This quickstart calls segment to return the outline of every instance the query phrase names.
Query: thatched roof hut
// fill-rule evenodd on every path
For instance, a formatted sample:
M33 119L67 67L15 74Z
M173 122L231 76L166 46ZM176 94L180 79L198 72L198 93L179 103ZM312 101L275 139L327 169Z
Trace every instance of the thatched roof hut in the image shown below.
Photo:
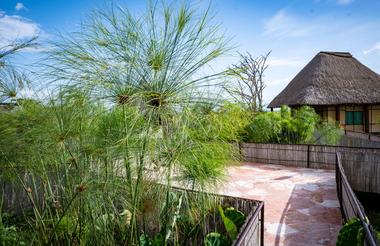
M348 52L319 52L296 76L281 93L274 98L268 107L273 108L283 105L293 106L304 105L349 105L380 104L380 75L365 66L356 59Z

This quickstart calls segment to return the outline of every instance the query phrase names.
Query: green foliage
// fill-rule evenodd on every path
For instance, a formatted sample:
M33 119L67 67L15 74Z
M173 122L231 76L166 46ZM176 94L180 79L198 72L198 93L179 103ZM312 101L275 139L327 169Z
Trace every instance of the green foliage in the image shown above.
M145 234L141 234L139 238L139 245L142 246L164 246L165 244L164 238L161 233L157 233L159 234L155 235L153 239L151 239Z
M18 232L16 226L7 224L6 222L6 218L10 216L9 215L1 211L1 205L0 208L0 245L3 246L23 245L26 245L25 241L21 238L21 236Z
M175 182L203 190L223 179L225 165L235 159L236 149L230 142L238 140L238 128L229 117L241 117L244 125L242 110L229 105L219 111L208 114L192 111L196 104L210 105L214 98L199 97L205 86L219 79L221 74L204 74L199 71L228 50L224 38L220 35L216 26L210 24L208 10L202 15L186 5L149 5L146 13L137 17L122 8L112 6L109 10L97 11L78 33L63 36L48 53L45 78L58 82L51 97L41 101L25 100L16 101L18 106L8 111L0 111L0 151L1 176L13 179L25 192L27 204L31 206L32 215L25 215L27 230L33 231L30 241L30 245L58 245L62 243L76 245L135 245L140 243L148 245L177 244L180 236L190 237L199 234L209 210L206 199L198 197L185 206L182 195L173 196L172 185ZM211 88L217 88L217 82Z
M226 230L229 236L229 237L232 241L236 239L238 233L238 229L236 224L234 224L234 223L229 217L225 216L223 208L220 206L219 205L218 209L224 224Z
M254 117L251 123L247 125L243 134L243 141L247 142L268 143L276 143L280 141L281 132L282 128L281 123L281 115L276 112L270 112L266 113L261 113Z
M206 245L204 246L226 246L231 245L230 241L223 235L219 233L215 232L211 232L206 236L204 244Z
M226 245L230 245L236 238L240 229L245 222L246 216L242 212L235 209L231 207L224 209L219 204L218 210L223 222L226 231L229 237L227 237L217 232L212 232L208 234L205 238L204 242L206 246L210 246L219 245L223 246Z
M243 140L248 142L267 143L281 143L296 144L315 143L319 141L323 143L336 144L339 140L341 135L341 131L337 125L321 121L319 117L311 107L304 106L297 110L292 110L288 107L282 106L280 112L267 112L261 113L254 117L250 124L245 128L245 132L243 134Z
M323 123L322 121L318 127L317 132L320 136L318 140L320 142L318 143L324 144L333 145L338 143L343 135L344 134L342 128L341 130L338 124L329 123L324 121Z
M214 140L230 142L236 142L240 140L242 131L246 125L250 122L251 113L238 104L234 104L226 102L219 106L215 106L211 104L196 104L189 107L185 113L189 121L189 134L193 137L202 141L212 141Z
M38 46L38 43L37 45L36 41L38 37L36 36L35 36L28 39L20 40L13 40L13 42L4 46L1 46L0 49L0 62L3 62L8 58L21 50L26 49L24 48L29 48Z
M241 134L243 130L250 121L252 116L251 112L245 109L239 104L225 103L222 107L217 110L210 115L211 119L211 125L215 126L214 134L219 136L221 140L222 139L226 141L241 141Z
M360 220L357 218L353 218L345 224L339 232L336 244L338 246L356 246L363 245L364 243L364 236L363 227Z
M5 246L18 245L19 240L18 237L17 231L15 226L6 227L2 224L0 224L0 244Z
M7 45L0 47L0 103L5 103L11 105L16 103L18 97L19 99L19 91L24 88L28 82L28 79L25 74L19 72L14 65L9 62L9 57L12 57L13 55L26 48L36 47L37 45L36 41L37 37L35 37L25 40L13 40L13 42Z
M236 226L238 230L241 228L245 221L246 217L241 211L234 209L236 208L230 207L228 208L226 208L224 212L225 217L229 218Z

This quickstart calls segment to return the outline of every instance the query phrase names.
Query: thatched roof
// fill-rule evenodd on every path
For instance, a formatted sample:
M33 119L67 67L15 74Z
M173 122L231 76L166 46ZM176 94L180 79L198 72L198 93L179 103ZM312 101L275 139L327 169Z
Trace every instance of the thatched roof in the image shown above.
M282 105L288 105L292 106L299 105L328 105L351 104L371 104L380 103L380 75L371 70L362 64L349 53L345 52L319 52L296 76L279 95L276 96L268 106L270 108L279 107Z

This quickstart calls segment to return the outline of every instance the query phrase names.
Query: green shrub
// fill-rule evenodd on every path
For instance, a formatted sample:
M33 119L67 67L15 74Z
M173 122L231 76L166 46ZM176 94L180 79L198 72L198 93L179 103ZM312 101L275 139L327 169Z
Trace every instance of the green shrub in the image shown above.
M230 142L236 142L241 140L242 133L252 118L252 113L241 106L242 105L228 102L225 102L219 107L208 104L197 104L190 108L192 119L192 134L198 134L194 137L208 141L214 139L219 139Z
M264 112L257 115L253 118L251 122L247 125L243 134L243 141L261 143L272 143L295 144L315 143L321 139L325 142L330 144L334 144L338 142L340 138L341 132L337 125L330 123L321 121L320 117L315 112L311 107L304 106L297 110L291 110L288 106L283 106L279 112ZM317 138L317 132L320 136Z
M363 227L361 222L358 218L354 218L346 222L346 223L339 232L336 244L338 246L360 246L364 244L364 238Z
M1 203L0 206L0 246L4 246L25 245L27 245L26 244L17 230L16 226L15 225L11 225L6 221L8 217L10 217L8 213L3 213L1 210Z
M217 232L212 232L207 234L204 242L206 246L221 246L230 245L236 238L238 234L246 219L246 216L242 212L231 207L224 209L220 206L218 206L218 210L223 222L227 235L224 235Z
M242 134L242 138L245 142L268 143L278 143L280 140L281 128L282 130L281 121L281 115L276 112L268 112L266 113L261 113L255 116L251 122L251 123L247 125Z

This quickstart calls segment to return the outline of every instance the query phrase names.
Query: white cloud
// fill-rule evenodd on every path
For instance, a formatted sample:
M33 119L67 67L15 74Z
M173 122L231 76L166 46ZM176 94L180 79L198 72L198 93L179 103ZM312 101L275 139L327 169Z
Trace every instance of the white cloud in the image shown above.
M341 5L347 5L353 2L355 0L337 0L337 3Z
M368 50L364 50L363 53L365 55L373 53L380 53L380 42L377 42L376 44L369 49Z
M304 21L297 19L289 14L283 9L277 12L277 13L264 23L264 36L270 36L278 38L291 37L298 37L309 36L315 30L315 26L310 24L306 25Z
M22 3L18 2L15 7L15 10L18 11L23 10L21 9L26 9L25 5Z
M0 12L0 46L5 46L9 44L13 41L19 39L25 39L33 37L38 35L42 32L38 24L32 21L17 15L7 15L3 12Z

